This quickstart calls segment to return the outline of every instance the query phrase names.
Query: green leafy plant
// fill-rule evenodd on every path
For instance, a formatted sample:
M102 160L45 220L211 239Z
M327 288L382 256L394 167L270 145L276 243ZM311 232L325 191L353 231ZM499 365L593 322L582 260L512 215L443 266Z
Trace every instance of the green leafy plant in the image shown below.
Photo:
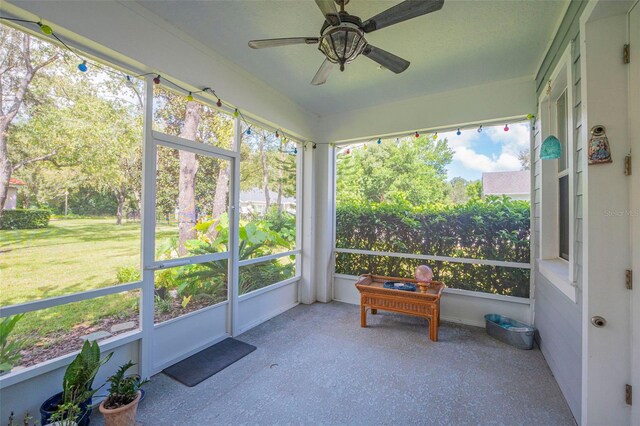
M21 356L20 352L25 343L23 339L10 339L10 336L14 328L18 322L25 314L19 314L4 318L0 324L0 374L10 371L16 363L20 360Z
M158 312L164 314L170 312L172 308L172 305L171 300L166 299L159 297L161 296L156 295L155 298L155 306Z
M80 404L74 401L68 401L60 404L50 418L49 421L59 426L71 426L76 425L76 420L81 415L81 411Z
M129 361L120 367L115 374L108 379L110 386L109 394L103 406L108 409L113 409L121 407L131 403L136 399L139 390L148 380L141 381L137 376L131 376L125 377L125 374L128 369L135 365L133 362Z
M97 342L93 342L85 341L80 352L67 368L63 380L63 388L62 405L71 404L79 404L85 402L97 392L97 389L92 389L94 380L101 366L105 364L112 357L113 351L101 359L99 346Z
M140 281L141 279L140 269L136 266L127 266L123 267L118 267L116 274L116 279L117 283L122 284Z

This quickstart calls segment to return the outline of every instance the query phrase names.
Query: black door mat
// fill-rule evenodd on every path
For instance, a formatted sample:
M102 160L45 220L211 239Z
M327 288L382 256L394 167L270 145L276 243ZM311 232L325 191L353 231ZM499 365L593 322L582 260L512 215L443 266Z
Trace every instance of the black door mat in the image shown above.
M228 338L193 355L163 370L164 373L183 384L189 387L193 387L254 351L257 347L232 338Z

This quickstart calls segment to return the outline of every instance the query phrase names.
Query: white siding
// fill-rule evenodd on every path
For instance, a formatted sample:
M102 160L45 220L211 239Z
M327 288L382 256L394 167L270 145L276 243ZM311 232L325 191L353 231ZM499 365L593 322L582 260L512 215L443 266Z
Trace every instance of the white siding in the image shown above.
M584 141L581 108L580 43L579 35L573 40L572 55L572 80L570 84L573 96L573 140L575 149L573 153L575 162L574 191L575 241L572 255L574 260L574 274L579 290L575 304L538 272L535 273L535 325L539 331L538 340L542 351L576 419L580 424L582 378L581 374L582 364L581 358L582 336L581 324L582 312L582 272L583 262L582 258L583 214L583 179L582 166ZM532 252L536 260L540 258L539 240L540 236L541 176L541 163L539 156L541 137L539 130L540 125L537 121L534 142L534 215L533 230L535 238Z

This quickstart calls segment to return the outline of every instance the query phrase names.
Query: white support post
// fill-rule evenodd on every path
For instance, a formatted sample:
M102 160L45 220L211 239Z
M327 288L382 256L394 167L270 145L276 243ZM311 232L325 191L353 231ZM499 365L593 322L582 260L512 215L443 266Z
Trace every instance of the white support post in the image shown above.
M332 264L333 242L333 188L333 159L330 154L334 151L327 144L318 144L314 152L315 159L314 164L315 169L314 178L316 210L315 231L315 277L316 297L319 302L331 302L333 293L331 282L333 272L330 268Z
M315 231L316 223L315 198L314 159L313 148L309 148L300 150L302 157L303 167L302 198L303 200L302 207L302 280L300 286L300 303L309 304L316 302L315 279L315 264L314 260L315 250Z
M157 149L153 140L153 90L154 84L151 77L147 77L145 89L143 153L142 172L143 176L142 195L143 200L142 211L142 236L141 265L143 270L142 275L143 280L140 301L140 323L142 331L142 337L140 345L139 360L140 375L144 378L148 378L152 374L153 368L154 291L154 270L145 268L154 264L155 256L155 204L156 170L156 153Z
M235 118L234 125L234 145L233 149L238 153L233 159L231 163L231 182L229 202L229 248L230 254L228 292L229 305L228 306L228 325L227 332L232 336L236 336L239 332L238 309L239 287L239 219L240 214L239 209L240 203L239 199L240 187L240 150L242 138L242 128L240 118Z

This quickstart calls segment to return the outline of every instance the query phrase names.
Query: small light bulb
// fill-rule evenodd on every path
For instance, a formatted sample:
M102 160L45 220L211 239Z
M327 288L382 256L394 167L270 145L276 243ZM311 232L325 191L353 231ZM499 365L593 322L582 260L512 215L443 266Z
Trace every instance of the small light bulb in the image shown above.
M187 97L187 101L191 102L192 100L193 102L194 98L191 91L190 93L189 91L189 93Z
M381 138L380 137L377 141L377 143L379 146L382 142Z
M438 134L436 131L434 135L433 134L433 139L436 140L437 140L438 136Z
M504 131L507 132L509 131L509 128L507 123L504 128Z
M236 119L239 115L239 113L238 109L235 109L233 114L235 118L236 116Z
M160 84L161 80L161 76L159 75L157 75L157 76L153 78L154 85L155 84Z
M298 151L297 147L294 147L293 153L296 154L298 153Z
M532 114L529 114L525 117L528 117L526 118L530 120L536 117Z
M483 129L482 130L482 126L481 124L477 130L478 133L481 133Z
M247 136L248 135L251 135L251 128L249 127L246 131Z
M82 60L84 61L78 65L78 69L82 72L86 72L88 69L87 65L87 61L86 60Z
M458 136L461 135L461 132L459 128L458 128L456 133Z
M278 130L276 130L275 135L276 138L279 138L280 136Z
M416 130L415 135L415 137L418 138L420 137L420 135Z
M37 23L43 33L47 35L51 35L53 32L52 28L49 26L40 22Z
M217 107L222 107L223 104L222 103L221 99L218 98L217 102L216 103Z
M366 150L367 149L367 145L365 145L367 144L363 145L363 149Z
M350 149L347 149L346 152L347 155L350 155L351 151Z

